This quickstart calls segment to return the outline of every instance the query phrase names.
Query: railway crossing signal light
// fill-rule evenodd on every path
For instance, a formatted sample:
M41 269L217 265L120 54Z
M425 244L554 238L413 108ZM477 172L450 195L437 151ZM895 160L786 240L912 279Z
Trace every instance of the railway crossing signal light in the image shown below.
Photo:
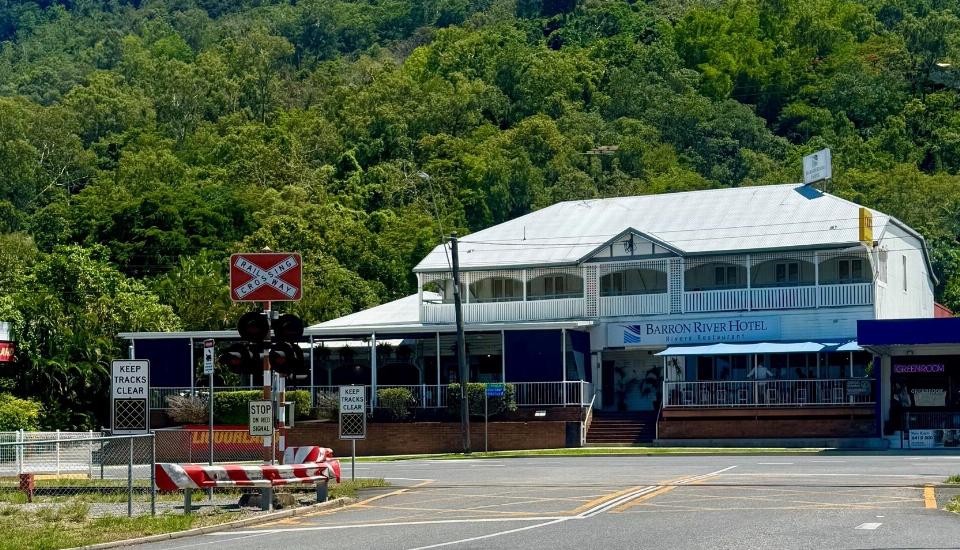
M271 367L278 373L286 375L305 375L309 373L304 358L304 354L298 343L303 334L304 326L300 318L291 314L283 314L274 323L274 336L269 355Z
M229 370L238 374L255 374L262 370L259 360L259 349L255 346L248 342L234 343L227 350L218 357L219 364Z
M270 328L266 316L259 312L248 312L241 316L238 322L238 331L242 339L248 342L255 343L259 343L265 340L269 335Z
M255 374L262 372L261 353L266 350L271 369L282 375L290 377L305 377L310 373L304 358L304 354L298 343L303 336L304 324L300 318L291 314L284 314L273 322L273 338L266 342L270 336L271 328L266 316L259 312L248 312L239 319L237 329L243 341L231 345L218 359L221 366L239 374Z

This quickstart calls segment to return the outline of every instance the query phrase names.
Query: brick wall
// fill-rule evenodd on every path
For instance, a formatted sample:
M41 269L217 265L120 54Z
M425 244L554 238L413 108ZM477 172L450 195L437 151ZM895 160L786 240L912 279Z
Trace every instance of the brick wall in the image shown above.
M463 450L460 423L438 422L416 422L412 423L368 423L367 428L367 439L357 441L357 455L385 455L457 452ZM489 427L489 450L508 450L554 448L564 448L567 443L567 421L538 421L534 422L490 422ZM338 424L334 422L311 422L298 423L288 435L288 446L317 445L333 448L336 456L350 456L351 442L338 439ZM472 421L471 426L471 442L474 451L483 451L483 422Z
M662 419L658 425L658 437L662 439L698 439L803 438L871 437L876 435L875 420L871 417L848 416L844 417L788 417L760 416L747 418L682 418Z

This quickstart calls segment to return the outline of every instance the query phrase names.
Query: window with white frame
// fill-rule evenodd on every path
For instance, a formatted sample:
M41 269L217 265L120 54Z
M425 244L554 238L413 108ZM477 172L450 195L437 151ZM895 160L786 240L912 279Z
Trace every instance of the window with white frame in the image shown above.
M561 295L565 293L565 287L564 283L565 279L561 274L556 276L548 276L544 278L544 295L551 296Z
M738 270L736 266L716 266L714 271L715 277L715 286L720 287L730 287L737 286L739 282L738 279Z
M799 262L778 262L775 267L775 280L777 284L795 284L799 283L800 277L800 266Z
M479 302L490 301L510 301L522 299L522 283L515 279L504 277L495 277L488 280L490 287L489 295L485 295L482 284L471 285L475 301Z
M841 284L857 283L864 282L864 263L862 259L840 259L838 262L838 277Z

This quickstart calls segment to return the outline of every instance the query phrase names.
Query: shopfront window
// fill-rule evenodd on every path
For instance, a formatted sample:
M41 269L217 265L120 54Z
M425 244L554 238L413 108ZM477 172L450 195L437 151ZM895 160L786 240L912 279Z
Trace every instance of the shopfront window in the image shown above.
M910 356L908 357L895 357L892 364L891 381L891 397L892 409L947 410L960 410L960 370L955 357L929 356Z
M822 360L821 374L820 378L829 379L841 379L850 377L850 356L849 352L832 352L821 354Z
M873 356L868 352L864 352L854 352L852 355L852 378L867 378L873 376Z

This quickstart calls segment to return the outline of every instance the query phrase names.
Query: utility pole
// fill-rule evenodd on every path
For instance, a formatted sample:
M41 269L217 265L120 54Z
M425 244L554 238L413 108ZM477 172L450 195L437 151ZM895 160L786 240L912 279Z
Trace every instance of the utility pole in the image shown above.
M461 419L464 453L471 453L469 418L468 377L469 373L466 360L463 318L461 303L457 232L452 232L451 237L453 285L456 326L456 338L458 367L461 397Z

